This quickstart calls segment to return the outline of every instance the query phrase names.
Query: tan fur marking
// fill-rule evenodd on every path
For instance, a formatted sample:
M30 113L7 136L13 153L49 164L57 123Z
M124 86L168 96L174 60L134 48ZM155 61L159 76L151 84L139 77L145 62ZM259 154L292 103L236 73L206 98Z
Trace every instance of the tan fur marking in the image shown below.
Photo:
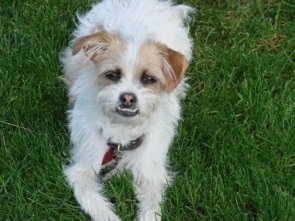
M166 83L165 87L168 92L169 92L173 91L183 78L185 72L188 65L188 62L184 56L180 53L171 49L164 45L159 43L156 44L161 53L163 61L163 66L162 66L164 74L165 80L166 78Z
M169 92L173 91L183 78L183 76L187 67L188 63L184 56L178 52L171 49L164 45L160 43L147 43L142 46L139 51L138 57L137 68L137 78L140 79L144 72L158 79L158 83L147 85L148 88L150 88L156 92L162 90Z
M73 46L72 47L72 54L75 55L83 49L86 55L87 56L94 62L99 62L105 59L111 55L111 51L124 47L122 43L118 37L112 34L105 31L101 31L94 34L80 38L74 42Z
M137 62L136 71L136 77L140 82L140 80L144 74L151 76L157 79L157 82L153 84L146 85L147 88L149 88L155 92L159 92L163 90L165 82L163 81L165 81L162 70L162 65L161 58L158 53L158 51L154 44L145 44L139 49Z

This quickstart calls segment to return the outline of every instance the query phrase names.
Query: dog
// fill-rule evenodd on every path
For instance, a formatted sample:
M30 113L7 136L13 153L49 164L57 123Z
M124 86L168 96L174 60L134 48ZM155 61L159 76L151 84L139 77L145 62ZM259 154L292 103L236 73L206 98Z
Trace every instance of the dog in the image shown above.
M150 0L105 0L93 5L92 9L84 15L78 16L78 25L67 48L60 55L69 98L69 109L68 114L71 149L71 158L69 164L64 167L64 175L82 209L95 221L119 221L113 206L103 193L103 180L102 171L108 168L112 170L104 176L108 177L126 170L130 172L132 176L136 196L139 202L136 220L143 221L161 221L161 205L166 187L171 183L172 174L168 169L168 151L173 139L181 111L180 101L185 95L187 86L185 74L192 55L192 41L188 33L187 20L194 9L184 4L175 5L172 1Z

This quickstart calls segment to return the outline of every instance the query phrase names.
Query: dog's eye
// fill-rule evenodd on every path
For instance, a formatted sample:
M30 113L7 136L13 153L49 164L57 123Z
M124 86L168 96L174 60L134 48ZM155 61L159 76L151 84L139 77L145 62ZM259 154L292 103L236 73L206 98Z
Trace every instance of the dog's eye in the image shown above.
M112 81L116 82L120 80L121 78L121 74L120 70L111 70L104 73L104 74L106 78Z
M141 78L142 85L143 83L144 85L156 83L157 79L154 77L146 74L143 74L143 76Z

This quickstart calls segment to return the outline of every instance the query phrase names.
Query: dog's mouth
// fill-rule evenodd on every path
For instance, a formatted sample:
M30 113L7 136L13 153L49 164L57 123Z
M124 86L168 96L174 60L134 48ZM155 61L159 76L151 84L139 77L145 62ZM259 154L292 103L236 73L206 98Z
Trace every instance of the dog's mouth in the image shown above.
M124 107L121 105L117 105L116 112L121 115L127 117L131 117L135 116L139 113L139 109L138 108L134 106L135 107Z

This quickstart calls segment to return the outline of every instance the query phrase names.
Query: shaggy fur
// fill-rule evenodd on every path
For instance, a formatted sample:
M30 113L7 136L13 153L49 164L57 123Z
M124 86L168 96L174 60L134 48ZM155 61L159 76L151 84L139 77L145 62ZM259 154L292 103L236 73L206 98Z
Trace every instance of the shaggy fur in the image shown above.
M134 182L134 186L139 203L139 209L136 220L145 221L161 220L161 211L160 206L166 185L171 181L168 171L168 164L167 153L173 138L180 115L180 98L184 96L185 90L184 74L191 56L191 41L188 36L188 30L183 23L192 9L187 5L173 5L171 1L147 0L105 0L94 5L92 9L84 16L79 16L79 23L69 47L64 50L61 57L64 75L68 86L70 103L69 118L70 137L72 148L70 164L64 167L64 173L69 184L73 189L75 197L82 208L94 221L120 221L119 217L115 214L113 206L103 195L102 181L99 175L102 167L102 161L109 148L107 144L108 140L124 145L143 135L143 142L137 149L123 151L123 156L118 162L115 173L125 169L131 172Z

